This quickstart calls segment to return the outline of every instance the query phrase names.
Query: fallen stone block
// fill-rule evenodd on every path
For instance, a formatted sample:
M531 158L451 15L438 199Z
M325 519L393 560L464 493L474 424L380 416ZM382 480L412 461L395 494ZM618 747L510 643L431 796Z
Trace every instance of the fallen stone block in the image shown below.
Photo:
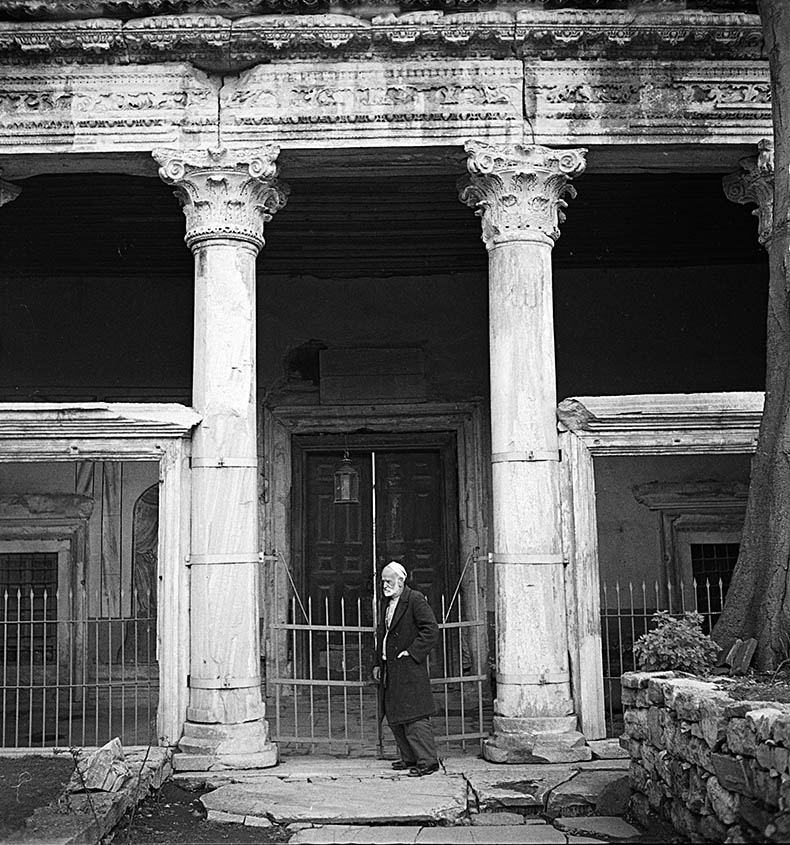
M116 737L94 752L81 752L77 754L75 770L65 788L65 792L103 791L108 792L118 792L132 775L131 770L124 758L123 748L119 739Z

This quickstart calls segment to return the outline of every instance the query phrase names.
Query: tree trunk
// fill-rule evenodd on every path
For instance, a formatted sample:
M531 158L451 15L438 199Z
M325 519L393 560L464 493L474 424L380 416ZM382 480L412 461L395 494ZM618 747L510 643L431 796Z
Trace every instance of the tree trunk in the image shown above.
M790 657L790 585L788 581L790 556L790 251L790 3L786 0L758 0L771 78L775 157L774 180L773 236L768 243L770 274L767 323L766 396L757 449L752 464L751 481L740 553L722 615L714 631L717 641L726 648L738 637L758 638L757 665L768 669L785 657Z

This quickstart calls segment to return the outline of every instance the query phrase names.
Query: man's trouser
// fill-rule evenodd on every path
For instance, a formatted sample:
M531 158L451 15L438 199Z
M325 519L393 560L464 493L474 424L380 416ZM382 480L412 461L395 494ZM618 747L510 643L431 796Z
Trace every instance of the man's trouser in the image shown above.
M390 724L401 758L404 763L422 768L434 767L438 762L436 748L429 716L425 716L412 721L398 724Z

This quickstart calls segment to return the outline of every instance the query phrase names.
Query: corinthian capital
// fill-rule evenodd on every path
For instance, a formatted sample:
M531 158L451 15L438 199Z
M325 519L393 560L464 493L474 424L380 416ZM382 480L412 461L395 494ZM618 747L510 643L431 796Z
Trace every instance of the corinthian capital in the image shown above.
M758 156L740 159L740 170L723 177L722 182L725 195L729 200L741 204L755 203L758 207L751 212L758 218L758 242L765 246L771 238L773 226L774 166L774 148L772 139L762 139L758 144Z
M559 225L565 221L566 196L575 197L576 193L569 181L584 172L586 149L556 150L541 146L504 145L497 146L470 139L465 145L469 175L459 180L459 199L473 208L482 221L482 237L488 248L511 241L537 240L552 244L559 236Z
M277 179L276 159L280 150L275 144L255 149L231 152L227 150L187 151L166 149L154 150L152 154L159 165L159 176L168 184L172 185L186 217L186 244L193 249L205 241L215 239L231 239L251 243L259 250L264 244L264 225L286 204L289 188Z

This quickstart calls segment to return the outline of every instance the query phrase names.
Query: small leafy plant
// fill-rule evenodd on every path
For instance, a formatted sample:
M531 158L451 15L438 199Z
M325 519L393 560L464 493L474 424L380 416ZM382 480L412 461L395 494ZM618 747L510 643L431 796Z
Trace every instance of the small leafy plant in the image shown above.
M702 616L696 612L685 612L682 618L676 618L666 611L658 611L653 617L655 628L642 635L634 644L634 656L640 669L644 671L678 670L696 674L703 674L714 667L719 653L719 647L709 635L704 634L701 628Z

